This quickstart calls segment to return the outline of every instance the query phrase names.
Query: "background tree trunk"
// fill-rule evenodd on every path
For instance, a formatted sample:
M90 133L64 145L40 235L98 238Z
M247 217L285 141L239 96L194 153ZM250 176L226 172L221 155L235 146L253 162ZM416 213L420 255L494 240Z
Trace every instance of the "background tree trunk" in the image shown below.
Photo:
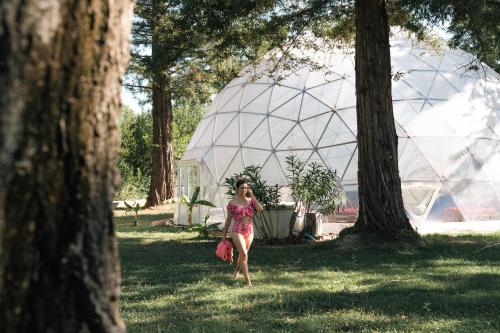
M173 137L172 90L170 84L169 70L168 61L165 61L164 51L161 46L160 37L153 24L152 46L153 92L152 100L153 99L152 115L153 121L153 138L151 178L149 192L145 206L149 207L161 204L166 199L172 198L173 194L173 179L174 175L173 168ZM160 12L158 1L153 0L153 12Z
M405 212L402 197L401 184L398 168L398 162L397 137L393 113L391 89L391 69L388 19L384 0L357 0L355 4L356 16L356 37L355 60L356 74L358 163L359 199L359 216L353 230L360 232L377 233L396 238L416 235L411 226Z
M173 119L170 83L169 78L163 71L158 71L153 83L153 106L152 110L153 126L153 134L152 165L150 187L145 207L149 207L161 204L166 199L172 198L173 194L173 147L172 143L173 139L172 128Z
M116 168L116 156L119 142L118 121L120 98L120 81L128 60L132 9L132 0L48 1L3 0L0 5L0 166L2 173L0 180L0 326L2 332L123 332L124 328L118 310L120 275L111 204L119 178Z

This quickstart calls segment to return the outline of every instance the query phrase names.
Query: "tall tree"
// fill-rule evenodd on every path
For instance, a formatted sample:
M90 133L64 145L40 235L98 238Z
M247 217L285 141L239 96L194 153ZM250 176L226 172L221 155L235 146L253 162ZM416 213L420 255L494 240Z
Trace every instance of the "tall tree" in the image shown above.
M273 22L296 22L293 31L311 31L319 36L349 41L348 37L353 29L351 12L355 13L355 46L358 146L358 172L360 209L359 217L351 231L359 233L375 233L398 239L415 239L419 237L411 226L404 210L398 169L397 138L392 107L391 86L391 68L389 38L389 20L385 0L328 1L313 0L302 2L302 6L294 7L279 12ZM450 19L449 31L452 32L451 46L461 46L476 54L477 58L497 66L499 38L498 29L498 2L485 0L478 2L478 7L465 0L455 1L451 4L438 0L409 1L403 0L389 1L391 18L391 23L417 33L419 37L423 37L428 27L438 23L444 23ZM477 68L477 62L472 62L468 68L472 69Z
M211 94L219 89L237 74L246 60L263 52L260 48L264 44L262 35L249 35L245 30L260 24L264 18L259 16L271 9L276 0L267 0L236 2L181 0L139 0L136 7L133 31L133 45L132 60L129 72L136 83L128 86L134 89L148 89L152 102L153 126L153 147L151 181L146 206L154 206L173 195L174 158L173 149L173 104L181 99L193 100L195 104L207 102Z
M359 216L354 226L354 231L363 232L378 233L397 238L417 237L406 215L403 203L400 176L399 178L397 139L392 105L391 82L391 67L389 37L389 26L385 0L356 0L355 4L356 30L355 54L357 126L359 206Z
M119 138L117 126L118 121L121 77L126 67L129 54L128 43L133 8L131 0L112 0L83 2L75 0L55 1L33 1L3 0L0 4L0 120L0 236L0 325L2 332L124 332L118 309L120 275L111 205L118 178L116 170L116 154Z

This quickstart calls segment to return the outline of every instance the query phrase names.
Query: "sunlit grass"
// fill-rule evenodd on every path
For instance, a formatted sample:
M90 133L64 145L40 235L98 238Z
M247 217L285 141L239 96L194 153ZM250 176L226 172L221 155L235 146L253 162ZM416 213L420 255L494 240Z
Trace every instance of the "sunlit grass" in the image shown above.
M500 242L500 235L426 236L427 246L419 249L400 249L382 246L368 249L341 249L333 242L287 246L271 246L255 245L250 254L250 263L254 287L245 287L242 281L234 281L231 276L235 266L217 260L214 254L217 241L197 239L195 233L189 233L175 227L161 226L148 226L148 222L166 218L164 213L144 216L141 224L134 228L132 216L117 216L122 274L121 314L130 332L496 332L500 331L500 248L495 246L477 252L481 247Z

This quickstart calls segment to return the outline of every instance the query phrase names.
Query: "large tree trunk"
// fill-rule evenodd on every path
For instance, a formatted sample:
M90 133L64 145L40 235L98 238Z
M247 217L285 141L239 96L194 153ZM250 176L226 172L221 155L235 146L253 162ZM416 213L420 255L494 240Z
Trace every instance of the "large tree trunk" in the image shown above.
M388 19L384 0L357 0L355 4L356 16L356 38L355 59L356 75L358 164L359 198L359 217L354 226L354 231L383 234L392 238L412 237L416 236L405 213L402 197L401 183L398 171L398 159L397 138L393 113L391 90L391 69Z
M128 61L128 39L131 26L132 0L44 1L1 0L0 7L0 167L2 173L0 180L0 327L2 332L124 332L118 309L120 277L111 203L119 178L115 165L119 141L118 122L121 77Z
M157 36L153 32L152 55L153 77L153 134L152 165L151 178L149 191L145 207L149 207L161 204L166 199L172 198L173 194L173 178L174 174L172 134L173 128L172 99L170 83L170 78L168 74L169 67L162 64L162 49L159 42L156 40Z

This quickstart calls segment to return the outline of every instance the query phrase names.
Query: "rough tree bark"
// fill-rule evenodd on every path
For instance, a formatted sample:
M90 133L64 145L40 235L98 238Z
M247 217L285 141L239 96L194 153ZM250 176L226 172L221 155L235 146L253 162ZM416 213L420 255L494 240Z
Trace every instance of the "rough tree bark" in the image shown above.
M118 126L120 82L128 60L128 39L131 27L133 0L59 0L37 1L3 0L0 5L0 169L2 173L0 180L0 326L2 332L121 332L125 330L118 311L120 276L111 203L119 178L116 166L119 139Z
M398 168L398 160L397 137L393 113L391 89L391 70L388 17L384 0L357 0L355 4L356 16L356 36L355 59L356 74L358 165L359 199L359 216L354 226L354 232L375 233L395 238L412 238L416 236L405 213L402 196L401 185Z
M161 204L166 199L172 198L173 194L173 177L174 173L173 154L173 128L172 99L170 83L170 78L168 74L169 68L163 64L162 57L162 48L160 44L157 40L158 36L153 32L152 42L153 88L153 106L152 110L153 120L152 168L149 192L145 206L149 207Z

